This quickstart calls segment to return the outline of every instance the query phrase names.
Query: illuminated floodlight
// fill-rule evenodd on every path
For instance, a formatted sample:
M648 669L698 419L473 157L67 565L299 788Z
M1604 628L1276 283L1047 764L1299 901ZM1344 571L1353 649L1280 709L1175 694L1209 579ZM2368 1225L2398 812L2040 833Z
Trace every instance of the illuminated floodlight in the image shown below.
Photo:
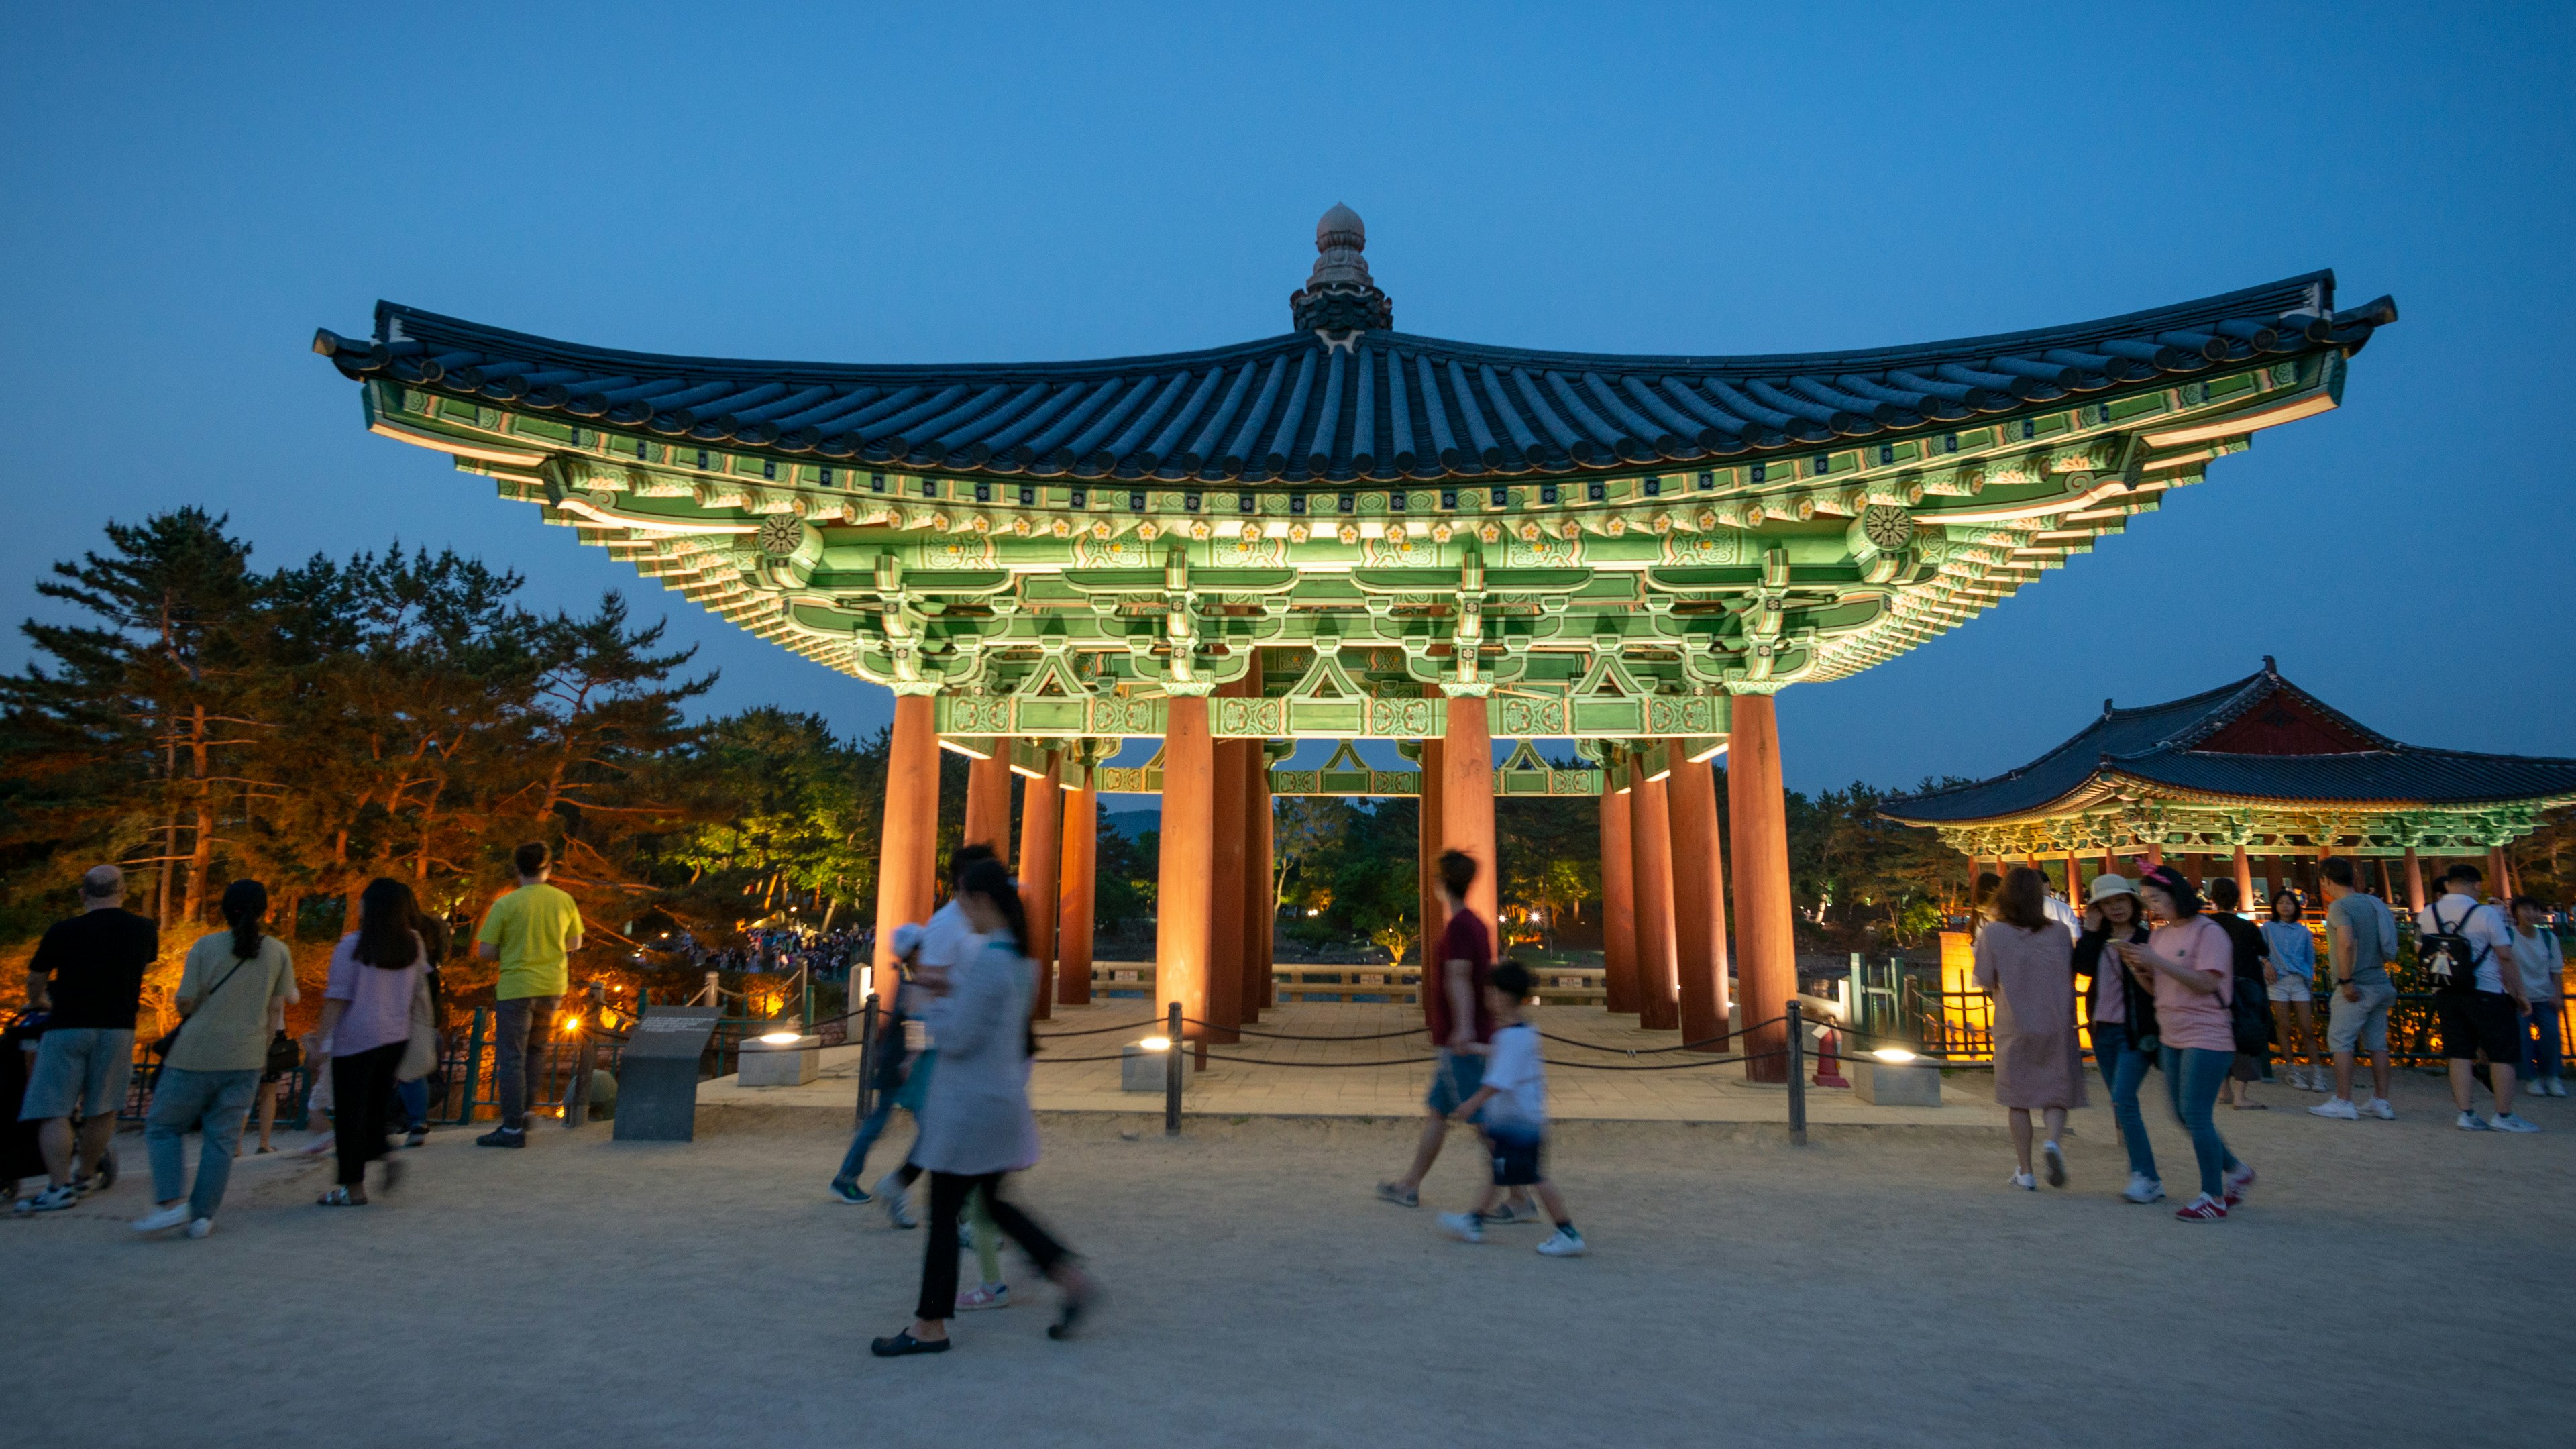
M1149 1052L1158 1052L1170 1050L1171 1041L1168 1037L1157 1035L1142 1039L1137 1045L1142 1049Z
M762 1043L773 1046L782 1046L796 1044L801 1038L801 1032L782 1030L763 1034L757 1039Z
M1917 1055L1914 1051L1900 1047L1883 1047L1872 1051L1871 1055L1884 1063L1899 1064L1910 1062L1916 1059Z

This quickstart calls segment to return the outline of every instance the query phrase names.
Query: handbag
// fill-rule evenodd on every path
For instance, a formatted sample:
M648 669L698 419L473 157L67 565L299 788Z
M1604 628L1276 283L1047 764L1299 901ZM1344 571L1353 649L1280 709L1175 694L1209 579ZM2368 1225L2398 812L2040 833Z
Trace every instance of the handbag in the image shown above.
M409 1007L409 1036L395 1075L398 1081L411 1081L426 1078L437 1065L439 1041L436 1022L430 1003L425 975L415 979L415 988Z
M265 1076L282 1079L290 1075L303 1066L303 1053L298 1043L281 1029L276 1031L268 1048L263 1070Z

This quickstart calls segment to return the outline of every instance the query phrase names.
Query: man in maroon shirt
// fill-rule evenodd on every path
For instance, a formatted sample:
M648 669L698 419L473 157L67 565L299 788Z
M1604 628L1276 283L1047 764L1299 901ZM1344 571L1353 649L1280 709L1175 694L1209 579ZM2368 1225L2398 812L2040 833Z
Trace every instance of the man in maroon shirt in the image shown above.
M1402 1179L1377 1185L1380 1199L1406 1207L1419 1207L1419 1186L1442 1149L1450 1114L1481 1087L1485 1051L1495 1028L1484 992L1493 968L1491 937L1484 922L1464 902L1479 868L1471 856L1452 849L1439 858L1440 894L1449 918L1436 946L1423 951L1426 964L1419 989L1428 1032L1438 1056L1426 1104L1428 1113L1412 1167ZM1525 1188L1515 1188L1511 1201L1484 1221L1501 1224L1538 1221L1539 1215Z

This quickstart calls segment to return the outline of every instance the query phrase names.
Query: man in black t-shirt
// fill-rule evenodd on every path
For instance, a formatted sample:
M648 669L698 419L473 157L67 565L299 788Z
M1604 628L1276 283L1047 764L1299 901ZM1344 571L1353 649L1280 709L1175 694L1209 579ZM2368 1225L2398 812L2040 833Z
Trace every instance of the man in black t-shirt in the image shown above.
M49 927L29 963L27 986L29 1007L49 1012L23 1099L20 1120L40 1123L40 1143L50 1182L46 1191L17 1204L19 1214L57 1210L75 1204L95 1179L101 1191L114 1183L115 1161L108 1148L129 1083L142 979L157 952L157 929L151 921L123 910L124 879L118 867L100 864L82 877L83 913ZM84 1116L76 1143L69 1119L76 1108Z

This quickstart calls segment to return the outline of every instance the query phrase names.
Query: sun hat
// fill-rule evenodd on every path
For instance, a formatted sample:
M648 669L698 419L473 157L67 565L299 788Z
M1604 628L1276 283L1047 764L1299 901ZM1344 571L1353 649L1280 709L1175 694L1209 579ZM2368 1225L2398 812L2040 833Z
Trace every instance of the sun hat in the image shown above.
M2135 896L2133 884L2123 877L2112 874L2105 874L2095 878L2089 889L2088 904L2097 904L2113 896Z

